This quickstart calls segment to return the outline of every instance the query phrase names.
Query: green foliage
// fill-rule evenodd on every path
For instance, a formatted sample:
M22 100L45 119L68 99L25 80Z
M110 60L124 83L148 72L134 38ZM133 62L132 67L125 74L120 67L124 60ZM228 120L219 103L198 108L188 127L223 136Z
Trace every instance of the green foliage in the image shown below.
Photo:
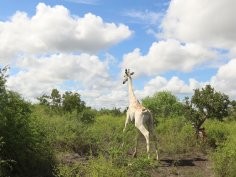
M159 92L155 93L152 97L147 97L142 100L143 105L151 110L155 117L157 116L160 117L168 117L173 116L182 115L183 106L182 105L175 96L170 93L172 92L165 91L161 91L163 92Z
M55 174L56 177L81 177L81 176L85 177L86 175L86 171L85 166L84 166L80 163L76 163L74 164L69 165L61 164L60 164L56 167Z
M108 177L112 177L110 176L119 177L124 177L128 176L127 172L124 166L123 167L119 166L121 167L116 166L113 164L111 159L107 159L103 156L98 156L100 157L92 159L89 161L88 170L88 175L86 176L97 177L101 177L99 176Z
M210 85L206 85L205 88L199 89L194 90L194 94L191 99L191 101L186 100L187 104L186 104L188 109L195 109L190 113L197 112L196 114L198 114L207 118L215 118L219 120L221 120L228 115L228 109L230 102L228 96L222 93L215 91ZM188 118L193 119L193 121L196 120L196 115L193 116L195 117L191 117L191 113L190 115L189 113Z
M40 97L36 98L39 100L40 104L48 107L53 110L57 112L61 112L62 110L65 114L67 112L72 113L73 111L77 111L77 113L80 113L84 109L86 108L85 103L86 102L82 101L79 94L75 92L67 91L63 94L61 95L57 89L52 89L51 94L50 96L49 96L45 94Z
M84 109L79 115L79 117L78 115L80 121L85 124L89 124L94 123L95 119L95 114L96 114L94 110L90 109L86 108L88 109Z
M13 173L16 173L21 176L34 176L40 174L47 176L51 173L53 160L51 156L46 142L44 142L43 134L38 134L37 131L42 127L34 127L30 115L31 111L28 103L24 102L20 97L20 96L13 92L8 92L8 101L3 109L1 117L0 128L0 133L3 137L5 142L4 147L2 151L2 156L6 159L10 159L15 161L16 163L13 164Z
M1 72L0 82L1 84L1 96L0 103L1 107L0 118L0 136L4 142L4 146L2 146L0 153L0 159L9 159L8 161L13 169L7 171L5 175L23 177L32 177L40 175L45 176L51 176L52 174L53 159L48 148L48 144L44 140L43 134L39 134L38 131L42 127L37 127L32 119L31 114L30 104L26 102L21 98L19 94L11 91L7 91L5 87L5 75Z
M6 92L5 86L6 80L6 73L8 69L8 67L5 67L1 69L0 67L0 91L1 95Z
M71 165L61 164L57 166L56 172L56 176L59 177L75 177L79 176L90 177L100 177L98 176L107 177L113 176L116 177L128 177L126 176L135 177L150 177L150 170L156 167L156 163L154 160L148 159L145 157L141 156L135 159L127 157L117 165L118 164L114 162L114 158L110 156L106 157L102 154L97 157L90 157L84 165L82 162L78 162ZM121 154L120 157L122 156Z
M228 120L236 120L236 100L234 100L230 102L229 115Z
M52 109L57 110L60 108L61 100L61 96L58 90L56 89L52 89L51 93L51 97L50 97L52 101L51 103Z
M176 118L166 119L160 119L157 130L158 132L158 136L160 147L159 146L160 153L167 153L174 156L183 153L193 151L196 149L196 141L194 137L194 133L192 127L188 124L186 122L183 117L174 117ZM178 161L178 157L174 157L177 159Z
M235 144L236 142L227 142L224 146L216 151L213 156L214 164L214 169L219 177L235 177L236 175L236 151Z
M8 176L8 174L10 174L11 169L12 171L12 165L10 165L14 163L14 161L10 160L2 159L2 156L0 156L0 176ZM4 146L4 142L2 141L2 137L0 137L0 154L2 154L2 147Z
M150 170L156 167L155 163L152 159L148 159L145 155L145 157L140 156L142 157L139 157L133 160L132 161L129 165L128 168L129 176L140 177L148 177L152 176L150 174Z
M207 132L207 137L208 143L211 147L216 148L214 147L220 146L226 141L228 136L229 136L229 132L227 128L224 123L218 120L207 120L205 124Z
M62 106L63 110L67 112L73 112L71 111L76 110L78 112L80 112L85 108L85 104L82 100L81 102L80 95L77 93L69 92L65 92L62 97L63 97Z
M236 176L236 145L235 147L236 141L236 122L234 121L220 125L223 127L223 131L228 133L224 136L224 141L221 141L221 142L217 148L216 151L213 152L212 156L214 168L214 172L215 171L217 176L222 177L232 177Z
M41 106L42 105L49 106L50 104L49 100L50 98L51 97L45 94L41 95L43 96L37 98L39 101Z
M213 118L222 121L224 117L228 115L229 106L230 102L228 96L222 93L215 91L210 85L206 85L205 88L199 89L194 90L194 94L191 99L190 101L188 97L185 98L185 118L190 121L195 129L196 136L198 139L200 130L201 129L203 124L206 120L206 119Z
M120 108L117 108L115 107L111 109L102 108L99 110L97 114L100 115L110 115L116 117L118 117L124 115L124 112L121 111Z

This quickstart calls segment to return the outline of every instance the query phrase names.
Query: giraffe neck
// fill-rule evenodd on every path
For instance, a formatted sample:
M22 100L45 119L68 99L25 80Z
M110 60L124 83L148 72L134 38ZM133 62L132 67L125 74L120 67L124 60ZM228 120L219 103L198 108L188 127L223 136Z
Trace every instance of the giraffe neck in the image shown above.
M136 97L134 93L133 88L132 80L130 77L128 80L128 84L129 98L129 105L132 105L139 104L139 102Z

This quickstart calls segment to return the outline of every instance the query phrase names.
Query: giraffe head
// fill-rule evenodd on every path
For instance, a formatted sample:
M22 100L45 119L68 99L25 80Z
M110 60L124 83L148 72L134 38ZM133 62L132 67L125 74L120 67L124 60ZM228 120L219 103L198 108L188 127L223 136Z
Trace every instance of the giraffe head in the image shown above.
M131 79L131 77L134 73L135 72L130 72L130 69L125 69L125 73L123 83L124 84L129 80L127 79Z

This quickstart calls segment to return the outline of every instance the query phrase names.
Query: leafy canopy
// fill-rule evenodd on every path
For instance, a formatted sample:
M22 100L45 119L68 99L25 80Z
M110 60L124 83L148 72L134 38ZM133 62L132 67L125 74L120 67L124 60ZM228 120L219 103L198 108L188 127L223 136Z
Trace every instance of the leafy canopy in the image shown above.
M180 115L182 114L183 107L181 103L178 101L177 97L170 92L168 91L163 91L161 92L156 92L153 96L144 98L142 101L143 105L149 109L151 110L154 115L154 116L163 117L167 117L171 116Z
M228 116L228 108L230 103L229 98L228 96L222 93L215 91L215 89L210 85L206 85L205 88L199 89L195 89L192 97L191 100L187 97L185 99L185 117L193 123L196 128L200 128L204 122L207 118L212 118L220 120L223 120L224 117Z

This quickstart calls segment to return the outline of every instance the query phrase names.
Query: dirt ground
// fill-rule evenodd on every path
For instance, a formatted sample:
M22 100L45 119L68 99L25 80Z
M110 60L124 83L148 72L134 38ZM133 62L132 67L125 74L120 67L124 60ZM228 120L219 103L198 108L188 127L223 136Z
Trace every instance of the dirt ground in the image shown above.
M214 177L212 166L211 162L208 160L206 155L202 154L185 154L181 155L178 155L178 158L175 157L174 159L179 159L177 160L173 160L173 158L168 156L169 155L162 155L160 158L159 166L151 172L151 176L154 177L177 177L175 176L182 177Z
M191 152L193 153L179 154L175 156L166 154L159 154L159 161L156 168L151 169L150 174L151 172L151 177L215 177L214 172L213 174L212 164L210 160L208 158L206 154L198 152ZM88 158L84 157L82 157L78 154L74 153L75 154L63 154L63 157L61 157L61 161L66 164L72 164L79 161L85 163L87 163ZM132 154L131 152L130 155Z

